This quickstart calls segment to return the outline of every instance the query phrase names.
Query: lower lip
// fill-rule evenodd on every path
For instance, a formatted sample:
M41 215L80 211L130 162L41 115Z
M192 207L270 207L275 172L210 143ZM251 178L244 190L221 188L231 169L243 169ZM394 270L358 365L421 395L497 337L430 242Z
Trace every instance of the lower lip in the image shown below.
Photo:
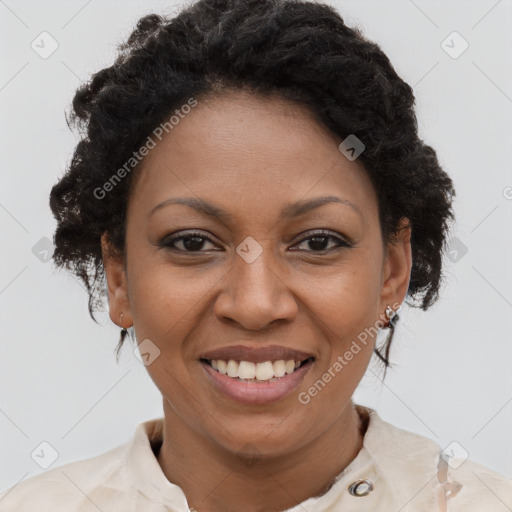
M311 361L276 381L270 382L245 382L234 379L215 370L206 362L200 361L211 381L216 388L232 399L239 402L247 404L260 404L274 402L283 398L292 392L297 387L311 367L314 362Z

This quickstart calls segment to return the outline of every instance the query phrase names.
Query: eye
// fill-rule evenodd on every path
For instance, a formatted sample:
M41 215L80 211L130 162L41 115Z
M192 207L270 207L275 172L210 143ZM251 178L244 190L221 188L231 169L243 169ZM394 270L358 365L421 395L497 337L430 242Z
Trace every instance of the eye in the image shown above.
M205 235L201 232L196 231L164 239L159 245L170 249L176 252L193 253L207 252L209 250L204 251L204 244L208 242L214 245L210 238ZM353 247L350 243L329 231L321 230L312 233L310 236L303 238L296 245L307 243L309 244L309 250L313 252L323 252L342 247ZM335 241L334 247L325 247L329 240ZM181 242L181 247L176 246Z
M297 245L307 242L309 245L310 250L313 249L313 252L323 252L342 247L353 247L350 243L340 237L333 234L329 231L323 230L315 232L310 236L303 238ZM337 241L334 247L327 247L325 246L329 239Z
M190 232L187 234L165 239L159 244L162 246L178 252L206 252L199 250L204 247L205 240L212 243L210 239L200 232ZM179 248L174 245L181 242L183 248Z

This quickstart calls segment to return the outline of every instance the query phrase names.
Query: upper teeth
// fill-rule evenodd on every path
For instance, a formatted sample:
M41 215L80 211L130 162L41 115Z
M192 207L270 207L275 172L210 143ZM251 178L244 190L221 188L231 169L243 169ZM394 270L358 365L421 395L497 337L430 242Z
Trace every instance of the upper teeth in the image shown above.
M291 374L294 370L300 366L300 361L288 360L278 360L273 362L269 361L257 363L246 361L242 361L238 362L234 360L225 361L220 359L211 361L211 366L222 374L227 374L229 377L247 380L256 379L262 381L282 377L286 374Z

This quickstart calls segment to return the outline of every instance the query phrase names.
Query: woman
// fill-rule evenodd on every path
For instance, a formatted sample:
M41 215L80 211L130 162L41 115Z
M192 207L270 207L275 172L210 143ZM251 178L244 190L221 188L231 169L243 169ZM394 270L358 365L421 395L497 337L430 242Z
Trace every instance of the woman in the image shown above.
M132 441L99 456L52 469L0 494L1 511L250 511L500 511L512 506L512 487L505 477L472 461L451 460L435 442L384 422L374 410L351 402L374 352L388 367L390 346L402 302L427 310L437 299L441 278L442 250L452 213L453 183L439 165L435 152L418 138L412 88L400 79L379 47L345 24L333 8L317 3L280 0L200 0L172 19L150 14L141 19L112 66L97 73L74 96L72 118L84 132L67 172L51 191L50 204L57 221L54 262L81 277L89 291L89 310L93 315L106 284L110 319L122 328L118 354L128 332L139 347L141 358L163 398L164 417L139 424ZM383 347L376 344L381 329L389 331Z

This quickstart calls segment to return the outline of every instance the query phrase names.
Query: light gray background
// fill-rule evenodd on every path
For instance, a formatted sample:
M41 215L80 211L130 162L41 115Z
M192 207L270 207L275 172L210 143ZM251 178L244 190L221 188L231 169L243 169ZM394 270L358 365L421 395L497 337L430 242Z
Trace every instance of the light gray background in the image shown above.
M511 237L512 199L511 147L512 85L510 65L512 0L448 1L405 0L333 2L349 25L357 25L387 53L399 74L415 88L421 136L437 150L441 163L455 181L457 223L452 234L467 248L467 253L445 258L447 282L438 303L428 312L404 309L391 355L397 366L381 385L373 363L356 393L355 401L374 407L386 421L436 440L443 448L455 440L468 451L470 458L512 478L512 339L512 242ZM140 16L150 12L173 12L178 4L168 1L69 1L53 2L0 0L0 29L2 60L0 81L1 143L0 222L1 231L0 306L1 346L0 369L0 490L43 471L29 455L43 441L49 442L60 454L53 467L99 454L131 439L137 423L163 415L160 395L127 343L118 366L113 353L120 332L104 314L98 326L87 315L87 295L79 282L64 271L58 272L35 256L31 249L45 237L51 239L55 224L47 203L49 192L70 159L76 139L66 126L64 113L78 84L112 61L116 45L126 38ZM44 30L58 41L59 47L48 59L42 59L29 45ZM450 57L440 44L452 31L458 31L470 46L457 60Z

